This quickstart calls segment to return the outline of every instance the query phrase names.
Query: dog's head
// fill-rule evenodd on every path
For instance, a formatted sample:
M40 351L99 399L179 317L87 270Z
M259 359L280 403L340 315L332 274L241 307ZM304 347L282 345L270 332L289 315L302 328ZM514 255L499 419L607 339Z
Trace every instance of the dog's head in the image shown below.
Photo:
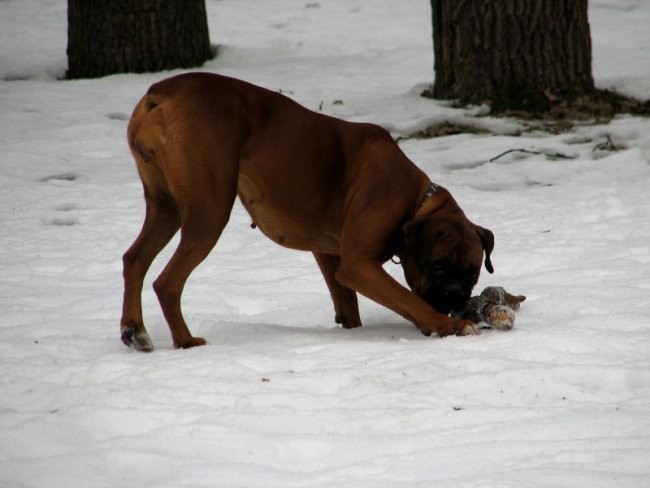
M494 237L491 231L473 224L465 218L453 215L423 217L409 222L403 226L405 251L402 257L402 264L407 282L413 291L425 300L436 310L444 314L462 310L478 280L485 252L485 267L492 274L493 268L490 258L494 245Z

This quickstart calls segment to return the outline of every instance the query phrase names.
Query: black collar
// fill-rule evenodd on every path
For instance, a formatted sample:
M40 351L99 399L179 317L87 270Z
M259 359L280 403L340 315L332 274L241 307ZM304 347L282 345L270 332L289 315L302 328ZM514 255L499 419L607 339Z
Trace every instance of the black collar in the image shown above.
M418 206L418 210L424 204L426 200L437 193L442 190L442 187L434 183L430 183L432 184L428 187L420 201Z

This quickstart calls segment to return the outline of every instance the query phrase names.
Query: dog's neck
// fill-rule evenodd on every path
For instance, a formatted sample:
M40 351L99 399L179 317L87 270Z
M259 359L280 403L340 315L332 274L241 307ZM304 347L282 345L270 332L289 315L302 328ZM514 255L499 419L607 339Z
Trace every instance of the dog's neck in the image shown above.
M429 181L429 185L425 188L424 192L419 200L414 212L408 221L410 221L429 216L445 204L448 199L444 196L450 194L442 187ZM404 261L405 257L406 248L402 234L400 232L400 236L393 251L393 256L392 261L398 264Z

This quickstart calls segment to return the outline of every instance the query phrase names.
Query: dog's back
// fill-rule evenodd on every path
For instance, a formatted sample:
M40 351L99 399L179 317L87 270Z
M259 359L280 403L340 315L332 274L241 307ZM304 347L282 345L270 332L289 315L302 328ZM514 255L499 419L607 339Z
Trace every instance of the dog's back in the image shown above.
M338 242L343 220L351 198L358 191L354 183L383 175L393 181L398 168L383 168L379 163L399 163L399 172L403 176L405 164L417 172L384 129L373 124L353 123L327 116L307 109L281 94L236 79L208 73L189 73L167 79L153 85L135 108L128 128L128 139L147 193L153 198L167 199L178 205L189 199L211 199L210 192L236 191L256 225L272 240L287 247L306 250L317 248L334 253L338 251ZM297 205L293 196L297 189L307 197ZM198 187L205 193L196 196Z

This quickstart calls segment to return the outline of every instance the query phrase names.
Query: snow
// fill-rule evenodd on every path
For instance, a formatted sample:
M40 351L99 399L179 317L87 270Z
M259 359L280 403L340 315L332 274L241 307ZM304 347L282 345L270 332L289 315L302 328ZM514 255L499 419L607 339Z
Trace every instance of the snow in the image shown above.
M249 227L250 220L239 203L217 248L192 276L184 296L184 309L193 334L208 338L210 346L175 351L150 285L175 246L166 249L148 275L143 296L145 319L157 350L149 355L129 350L120 343L121 256L138 233L143 216L142 190L124 140L130 110L149 85L166 74L120 75L97 80L57 81L66 69L66 2L59 0L3 0L0 17L0 480L1 487L417 487L646 487L650 478L650 198L650 120L621 115L608 125L582 125L562 135L520 131L520 122L473 117L485 108L456 109L418 96L433 75L429 2L412 0L291 1L211 0L207 2L212 41L220 45L220 56L203 68L281 90L308 107L348 119L378 122L399 136L438 120L489 127L500 135L458 135L426 140L402 140L401 146L436 182L449 188L471 218L496 233L495 275L483 273L476 291L493 284L527 296L512 332L486 331L478 337L426 338L400 317L371 302L361 301L364 328L349 331L335 327L328 293L311 255L280 248ZM590 7L596 84L646 98L650 90L650 6L643 0L591 0ZM619 151L598 149L609 137ZM389 263L388 270L399 278L401 268ZM570 159L551 159L556 152Z

